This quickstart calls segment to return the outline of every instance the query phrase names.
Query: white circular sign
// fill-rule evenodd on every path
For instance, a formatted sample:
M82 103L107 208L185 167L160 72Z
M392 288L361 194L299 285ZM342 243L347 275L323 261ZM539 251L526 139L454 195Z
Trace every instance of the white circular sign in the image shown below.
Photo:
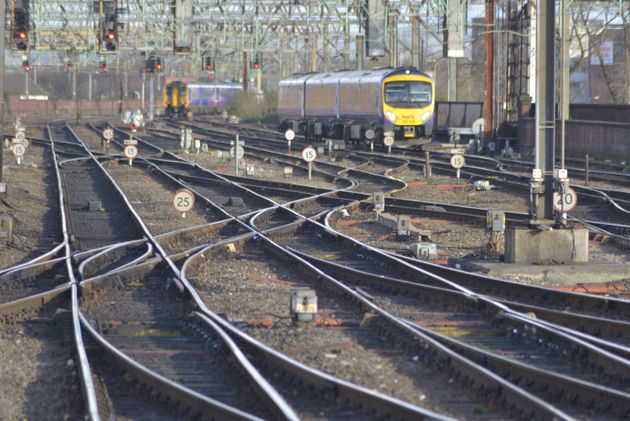
M184 213L189 211L193 208L195 201L195 197L192 191L184 188L177 191L174 196L172 201L173 205L178 212Z
M15 139L19 141L23 141L25 138L25 132L21 131L17 131L15 134Z
M138 152L137 147L134 145L126 145L124 149L124 154L128 159L132 159L136 157Z
M103 132L103 137L107 140L112 140L114 136L114 133L112 129L110 128L106 128Z
M394 143L394 137L390 136L385 136L383 140L384 144L384 145L388 147L393 145Z
M375 135L375 133L373 129L367 129L365 132L365 137L369 140L370 140L374 139Z
M463 155L456 154L452 156L450 160L451 166L455 169L461 169L465 164L465 159Z
M244 148L241 146L237 146L236 149L237 156L239 159L243 158L244 154ZM230 155L233 159L235 156L235 149L236 148L232 147L230 149Z
M578 199L577 194L573 188L569 188L563 196L560 192L554 192L553 197L553 208L558 212L569 212L575 208L577 204Z
M304 161L309 162L313 162L317 157L317 153L315 149L311 147L306 147L308 148L303 149L302 154Z
M292 141L295 137L295 132L291 129L289 129L285 131L285 139L289 141Z
M17 143L13 144L11 148L12 148L13 154L17 157L21 157L25 154L26 150L26 148L24 144L22 143Z

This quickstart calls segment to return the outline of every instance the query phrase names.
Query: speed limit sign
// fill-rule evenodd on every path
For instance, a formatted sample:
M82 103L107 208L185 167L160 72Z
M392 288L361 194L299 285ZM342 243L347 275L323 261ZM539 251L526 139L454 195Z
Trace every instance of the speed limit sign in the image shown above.
M456 154L451 157L450 161L451 165L454 169L461 169L465 164L465 159L463 155Z
M103 138L109 141L113 139L114 133L112 128L105 128L103 132Z
M23 131L17 131L15 134L15 139L19 141L23 141L25 138L25 132Z
M553 197L553 207L555 211L560 212L569 212L574 209L577 204L577 194L573 188L568 188L566 192L562 195L561 192L554 192Z
M129 160L134 159L137 155L138 151L136 146L134 145L126 145L124 149L124 154Z
M240 158L239 159L243 158L244 154L244 148L240 145L236 147L236 157ZM235 147L231 147L230 150L230 157L235 157Z
M384 145L388 147L392 146L394 143L394 138L391 136L385 136L383 139Z
M195 197L192 191L188 189L182 188L177 191L174 196L172 202L174 207L177 211L182 213L182 217L185 217L185 213L191 210L195 203Z
M302 154L304 161L309 162L309 163L314 161L317 157L317 153L315 149L311 147L306 147L308 148L303 149Z
M21 143L14 143L11 147L14 155L19 158L20 157L24 156L25 152L26 152L26 148L24 144L20 142Z

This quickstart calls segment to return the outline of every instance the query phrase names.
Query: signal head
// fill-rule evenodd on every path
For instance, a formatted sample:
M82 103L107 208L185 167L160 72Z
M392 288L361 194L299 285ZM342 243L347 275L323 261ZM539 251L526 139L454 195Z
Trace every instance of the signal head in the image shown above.
M27 39L27 35L26 31L18 31L17 34L17 38L21 40L25 40Z
M22 63L23 71L26 72L30 72L31 68L28 60L24 60Z

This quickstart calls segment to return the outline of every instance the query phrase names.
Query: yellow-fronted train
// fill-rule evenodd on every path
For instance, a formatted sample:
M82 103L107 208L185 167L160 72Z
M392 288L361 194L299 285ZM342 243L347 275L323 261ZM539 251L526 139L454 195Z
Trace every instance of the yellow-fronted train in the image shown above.
M435 92L432 77L412 67L400 67L357 71L343 71L328 73L310 73L296 74L279 82L278 101L279 129L283 132L289 128L315 142L324 138L342 139L355 142L366 140L380 143L387 136L400 140L423 140L431 135L434 120Z
M173 81L165 86L163 94L163 106L167 115L176 115L182 117L191 115L190 113L208 114L215 113L220 113L228 109L234 96L242 90L242 85L235 83L204 83L200 82L190 83L179 81Z

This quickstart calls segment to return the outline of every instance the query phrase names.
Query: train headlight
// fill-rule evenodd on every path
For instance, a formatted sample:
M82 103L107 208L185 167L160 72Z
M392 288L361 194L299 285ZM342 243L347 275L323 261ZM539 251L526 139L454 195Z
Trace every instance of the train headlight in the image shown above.
M396 120L396 116L393 112L387 111L385 112L385 116L390 122L394 123Z
M429 111L427 111L421 115L421 121L424 122L430 118L431 114Z

